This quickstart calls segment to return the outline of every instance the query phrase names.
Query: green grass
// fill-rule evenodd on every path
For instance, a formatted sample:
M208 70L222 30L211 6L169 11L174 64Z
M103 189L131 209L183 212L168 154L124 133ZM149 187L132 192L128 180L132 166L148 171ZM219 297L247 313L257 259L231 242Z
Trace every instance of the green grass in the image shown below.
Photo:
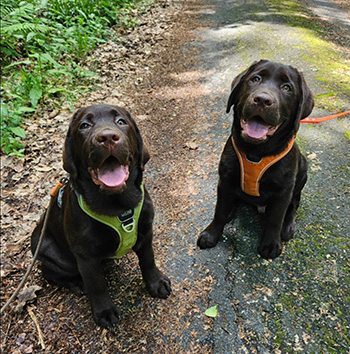
M296 0L283 1L277 0L267 0L271 7L283 20L289 26L296 28L298 37L302 39L305 44L300 48L303 53L303 59L311 64L315 73L315 79L325 88L326 92L315 96L315 101L318 108L336 112L347 108L344 103L344 97L348 97L348 93L350 89L349 60L346 60L339 52L336 45L332 44L328 32L317 24L312 19L312 14L308 8L300 2Z
M24 118L30 116L37 110L44 106L46 110L53 109L59 106L64 102L73 102L82 91L86 90L95 74L84 67L84 63L89 53L93 51L99 43L103 43L112 36L111 26L134 26L138 21L132 14L132 9L145 4L149 0L50 0L27 0L23 1L11 0L2 0L1 5L1 57L2 80L1 87L2 92L1 105L1 148L3 153L19 156L24 156L23 138L25 140L25 131L22 126Z
M345 133L345 137L350 141L350 131L346 131Z

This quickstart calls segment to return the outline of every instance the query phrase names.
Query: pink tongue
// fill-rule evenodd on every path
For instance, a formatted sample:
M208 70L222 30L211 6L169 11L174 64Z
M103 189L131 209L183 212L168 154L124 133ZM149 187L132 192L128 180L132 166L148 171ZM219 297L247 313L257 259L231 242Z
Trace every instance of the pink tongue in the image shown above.
M98 179L104 184L109 187L116 187L120 185L127 179L128 175L128 167L126 166L119 166L114 169L105 171L101 170L98 171Z
M268 130L268 126L265 125L253 120L247 123L246 130L247 135L252 138L259 139L263 137L267 134Z

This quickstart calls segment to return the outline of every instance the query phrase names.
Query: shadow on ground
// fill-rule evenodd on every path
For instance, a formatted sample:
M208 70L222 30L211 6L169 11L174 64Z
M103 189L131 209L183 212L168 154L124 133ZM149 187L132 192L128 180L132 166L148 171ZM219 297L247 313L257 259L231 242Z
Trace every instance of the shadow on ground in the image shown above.
M303 194L299 211L295 238L286 244L282 256L270 263L258 257L256 252L259 236L261 231L255 210L246 208L227 226L221 242L214 249L199 251L206 272L212 275L214 280L213 288L209 293L209 306L218 305L219 315L214 321L213 337L214 353L276 352L333 353L347 353L349 348L349 321L350 315L348 305L350 289L349 274L349 237L350 232L349 183L350 172L349 135L350 125L347 117L313 126L302 125L298 137L299 144L310 163L309 180ZM314 93L326 92L335 82L322 85L315 76L317 69L315 62L305 61L309 45L300 34L299 27L304 25L308 29L314 29L313 24L303 20L306 13L299 13L293 18L278 12L271 1L213 1L200 12L209 25L197 31L200 39L196 42L201 54L197 68L202 72L201 81L211 97L198 106L198 117L204 117L199 123L207 135L200 134L201 148L198 164L208 171L208 175L200 184L200 192L193 203L197 205L200 200L201 213L195 220L197 233L211 220L215 198L212 187L217 181L217 174L205 163L212 158L208 151L217 155L217 161L229 131L231 116L224 113L231 80L243 69L256 59L264 58L293 65L301 69ZM341 94L345 108L350 106L350 96ZM313 117L330 113L316 107ZM209 145L212 140L216 142L215 146Z

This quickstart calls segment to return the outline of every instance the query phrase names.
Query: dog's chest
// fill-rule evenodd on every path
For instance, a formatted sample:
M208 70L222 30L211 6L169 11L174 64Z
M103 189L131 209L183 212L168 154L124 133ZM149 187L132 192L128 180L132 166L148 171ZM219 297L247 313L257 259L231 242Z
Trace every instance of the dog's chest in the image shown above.
M110 231L114 230L119 237L119 244L117 250L111 258L120 258L126 254L135 245L137 241L138 229L138 222L140 217L144 199L144 188L141 184L142 195L142 199L135 209L128 210L121 214L117 216L109 216L98 214L92 211L86 204L84 200L81 195L77 195L79 205L82 210L89 216L93 219L107 227Z
M234 148L236 154L239 161L240 171L240 182L241 190L246 194L255 197L260 197L260 183L263 176L266 171L272 166L283 158L289 153L293 146L294 142L294 136L290 141L287 146L280 154L276 155L263 157L260 161L256 162L251 161L247 158L246 154L239 149L236 145L234 141L233 137L231 137L232 144ZM261 209L261 206L259 212L263 212L266 211Z

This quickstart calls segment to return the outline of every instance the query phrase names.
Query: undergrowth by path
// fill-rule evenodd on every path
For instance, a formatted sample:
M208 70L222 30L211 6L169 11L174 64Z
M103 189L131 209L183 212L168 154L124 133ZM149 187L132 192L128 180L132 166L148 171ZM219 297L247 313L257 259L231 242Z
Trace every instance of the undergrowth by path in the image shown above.
M132 27L137 23L139 14L147 9L151 1L147 0L76 0L66 1L54 0L50 1L34 0L19 1L15 0L3 0L1 4L1 67L2 73L1 94L1 149L3 153L20 156L24 156L24 147L22 141L25 137L26 133L22 126L23 118L29 116L42 106L53 111L64 102L70 104L74 102L78 96L86 91L92 79L96 77L94 70L94 63L87 63L87 56L98 45L105 42L112 36L116 36L114 31L109 31L112 27L117 26Z

